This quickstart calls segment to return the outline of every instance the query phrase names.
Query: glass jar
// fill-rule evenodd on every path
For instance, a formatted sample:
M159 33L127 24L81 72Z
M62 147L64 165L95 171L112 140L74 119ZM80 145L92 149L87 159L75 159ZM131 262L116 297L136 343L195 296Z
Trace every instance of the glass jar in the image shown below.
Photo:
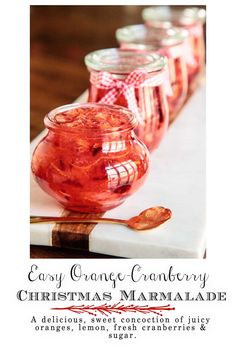
M168 26L171 24L175 26L181 27L188 31L189 35L188 38L188 42L189 48L192 52L194 59L187 62L188 77L189 87L189 94L191 94L196 88L198 84L204 70L205 62L205 52L204 33L203 26L205 22L206 13L205 9L196 7L173 9L168 6L157 6L155 7L149 7L143 10L142 15L145 22L147 26L159 28L164 26Z
M146 145L150 151L157 148L167 129L169 118L168 107L164 87L166 76L165 70L166 62L166 58L157 54L137 53L130 51L123 51L119 49L113 48L111 49L105 49L96 51L89 54L85 57L85 62L90 72L90 84L88 101L93 102L119 105L127 108L134 112L138 120L138 125L135 129L136 134Z
M186 64L184 56L185 41L188 34L185 30L173 28L167 29L166 28L158 29L147 28L146 26L141 24L142 25L132 25L121 28L116 31L116 37L120 45L121 49L125 50L127 49L131 49L137 52L145 51L146 52L155 52L164 55L168 58L168 69L171 88L171 93L167 97L169 109L169 122L172 122L175 118L183 105L186 99L188 86Z
M101 105L89 103L66 105L55 109L45 116L44 121L48 131L47 135L40 142L33 153L32 164L32 172L39 186L67 209L80 212L103 212L119 205L129 196L133 194L143 183L148 171L149 162L147 148L136 136L133 130L137 123L136 117L128 110L118 106Z

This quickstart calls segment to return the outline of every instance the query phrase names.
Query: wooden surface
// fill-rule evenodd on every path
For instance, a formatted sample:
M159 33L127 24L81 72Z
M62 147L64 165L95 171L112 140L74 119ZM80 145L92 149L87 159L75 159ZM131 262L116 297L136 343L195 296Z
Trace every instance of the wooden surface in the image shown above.
M115 37L115 32L117 28L125 25L142 23L141 12L145 6L41 6L35 5L30 7L30 106L31 140L40 132L44 129L43 118L46 113L56 107L73 102L88 86L89 73L88 73L84 63L84 56L93 50L118 46ZM30 246L30 258L112 258L112 257L89 253L90 252L60 248L36 246Z
M70 103L80 95L88 86L89 74L84 63L84 56L93 50L118 46L115 37L115 32L117 28L125 25L141 22L141 6L31 6L30 30L31 34L31 103L30 107L31 115L31 140L44 128L43 122L43 118L46 113L56 107L65 104Z

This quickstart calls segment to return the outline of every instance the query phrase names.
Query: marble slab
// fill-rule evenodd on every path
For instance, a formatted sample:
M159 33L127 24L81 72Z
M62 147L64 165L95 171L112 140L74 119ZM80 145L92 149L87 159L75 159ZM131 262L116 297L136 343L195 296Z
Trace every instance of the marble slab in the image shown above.
M97 224L89 236L89 251L98 253L129 258L203 258L205 250L205 165L205 86L201 86L195 93L184 107L176 120L169 129L158 150L151 155L151 167L149 176L143 187L122 205L106 213L106 217L128 218L139 213L148 207L160 205L170 208L173 214L172 219L159 227L150 231L139 233L120 225ZM61 207L41 190L32 179L31 184L31 214L46 215L52 215L56 216L61 214ZM51 245L51 235L52 225L31 225L31 244ZM31 144L32 150L46 132L42 132ZM75 101L84 100L84 96Z

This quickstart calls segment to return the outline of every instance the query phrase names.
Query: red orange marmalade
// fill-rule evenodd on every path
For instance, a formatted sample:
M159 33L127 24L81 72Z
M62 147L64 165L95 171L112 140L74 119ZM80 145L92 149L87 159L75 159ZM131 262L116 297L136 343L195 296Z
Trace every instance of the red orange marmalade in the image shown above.
M188 33L183 29L171 27L172 28L163 29L149 28L141 24L136 25L131 25L120 28L116 31L116 37L122 50L132 50L140 53L142 52L146 52L146 54L153 52L166 56L168 59L168 68L170 84L171 84L172 94L167 96L169 112L169 122L173 121L182 107L186 99L188 87L188 80L186 62L184 56L184 46Z
M205 65L205 53L204 32L203 27L205 22L206 16L206 10L202 8L194 7L189 7L187 8L181 7L173 9L168 6L154 6L143 9L142 16L147 26L154 28L166 27L168 23L175 26L183 28L188 31L188 43L189 47L192 52L194 59L194 61L190 63L187 63L189 94L191 94L195 90L204 71Z
M109 72L116 81L123 82L133 71L142 70L145 74L145 82L158 76L162 73L167 63L166 58L160 55L152 53L128 51L123 51L116 48L108 48L89 53L85 58L85 62L92 76L102 72ZM150 151L157 149L167 130L169 119L169 112L165 93L163 85L164 80L156 85L142 84L134 89L135 98L140 113L138 125L134 130L140 140L143 141ZM89 94L88 101L100 103L102 99L112 88L104 88L91 83L89 89ZM129 108L126 98L120 88L119 95L113 104Z
M32 160L32 171L37 182L44 191L53 197L67 209L80 212L103 212L119 205L129 196L135 192L143 183L148 171L149 160L147 147L138 140L133 130L137 124L136 117L129 111L122 107L88 103L86 104L73 104L60 107L50 112L44 119L45 124L49 131L35 149Z

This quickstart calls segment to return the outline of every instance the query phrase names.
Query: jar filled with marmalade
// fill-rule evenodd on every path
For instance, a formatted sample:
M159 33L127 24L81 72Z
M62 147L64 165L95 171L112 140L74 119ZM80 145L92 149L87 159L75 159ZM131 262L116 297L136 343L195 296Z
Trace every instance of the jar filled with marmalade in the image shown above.
M169 114L166 96L167 76L165 68L166 68L167 59L159 54L142 52L138 53L133 51L112 48L95 51L89 54L85 58L85 62L90 72L90 84L88 101L91 102L120 105L127 108L136 115L138 122L135 132L140 140L145 144L151 152L158 147L167 130L169 119Z
M169 109L169 119L171 123L175 118L182 107L186 99L188 86L188 81L185 55L186 39L188 34L185 30L176 28L163 28L159 29L153 28L149 28L141 24L139 25L132 25L117 29L116 36L122 50L131 49L137 52L143 51L147 53L153 52L161 54L168 58L168 73L171 86L171 92L167 97Z
M32 161L32 170L35 180L44 191L54 198L68 210L80 212L104 212L121 204L131 195L141 187L148 173L149 161L149 154L146 147L137 137L134 132L137 122L135 115L125 108L118 106L103 105L87 103L66 105L53 110L46 115L44 121L48 131L47 135L39 142L33 154Z
M147 26L153 28L159 28L165 26L170 26L170 25L183 28L188 31L188 42L189 50L192 52L193 58L187 62L188 79L189 89L189 94L191 94L196 88L199 82L204 71L205 63L205 52L204 31L204 27L206 16L206 10L203 8L194 7L184 8L179 7L174 9L168 6L152 6L144 9L142 13L143 18Z

